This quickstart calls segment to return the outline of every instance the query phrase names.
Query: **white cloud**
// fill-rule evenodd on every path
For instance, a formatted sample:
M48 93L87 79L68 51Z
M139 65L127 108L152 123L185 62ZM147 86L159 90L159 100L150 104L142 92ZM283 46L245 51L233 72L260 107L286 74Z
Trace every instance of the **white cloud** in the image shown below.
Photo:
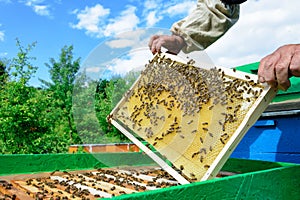
M4 31L0 31L0 41L4 41L5 34ZM3 24L0 24L0 28L2 25Z
M5 57L9 54L7 52L0 52L0 57Z
M146 0L145 2L136 4L140 5L139 9L135 6L131 5L127 5L126 7L118 16L112 17L109 15L111 14L110 9L106 8L99 4L95 6L91 7L85 7L85 9L81 10L76 9L71 13L76 15L78 22L74 24L71 24L71 27L77 29L86 31L86 34L91 36L100 38L102 37L113 36L122 32L134 30L140 26L153 27L157 25L160 21L167 17L170 18L177 16L186 15L194 9L195 9L197 0L187 0L189 1L178 0L166 3L161 0ZM137 11L141 15L137 16ZM138 17L141 16L141 19Z
M25 3L25 5L30 6L39 4L44 2L46 0L21 0L19 1Z
M78 11L79 10L74 10L73 13L77 15L77 19L80 21L77 24L73 25L71 25L72 27L73 28L86 30L86 33L89 35L98 35L102 32L101 27L102 26L104 25L102 21L110 14L110 10L106 8L99 4L97 4L93 7L88 7L86 6L84 10Z
M110 41L105 43L112 48L121 48L130 47L134 45L134 43L135 45L134 40L126 39L117 39L115 40Z
M5 34L4 31L0 31L0 41L4 41ZM0 24L0 28L2 25L3 24Z
M48 5L43 4L44 0L27 0L23 1L20 2L22 2L27 6L31 7L33 10L37 15L51 17L50 6Z
M93 7L87 7L83 10L80 11L76 10L72 13L77 15L78 23L70 26L73 28L85 30L88 35L99 37L116 35L117 34L126 31L134 30L137 26L140 20L135 13L137 7L129 6L124 10L120 14L120 15L114 18L108 18L110 13L110 9L104 8L102 5L98 4Z
M33 8L34 12L39 15L44 16L50 16L49 6L43 5L34 5Z
M86 67L86 72L93 73L99 73L97 72L101 71L101 67L88 67L87 69Z
M188 0L190 1L183 1L170 6L165 9L167 10L163 11L170 16L181 15L185 16L189 14L193 10L196 8L196 2L192 0Z
M149 26L153 26L158 22L161 20L162 20L163 16L162 15L158 15L157 12L158 11L152 10L154 11L150 11L147 16L146 19L146 25Z
M161 2L162 4L161 0L146 0L144 3L144 10L149 10L156 9L162 5Z
M196 0L191 0L185 1L179 0L168 2L163 2L160 0L146 0L143 5L143 15L144 19L146 22L146 26L154 26L159 22L162 20L167 17L170 18L174 17L183 16L183 17L187 15L193 10L196 8L197 2Z
M126 31L134 30L137 26L139 22L140 21L138 17L135 13L136 9L136 7L132 6L128 6L126 10L122 11L119 16L113 19L110 19L109 22L105 28L103 32L104 36L109 36L113 35Z
M216 65L227 67L232 67L259 61L260 59L276 50L279 47L285 44L294 43L299 43L300 25L300 13L298 9L300 6L300 1L296 0L285 1L277 0L265 0L261 1L248 1L241 5L241 12L239 21L226 34L210 47L206 51Z
M152 56L151 52L147 49L147 50L131 51L124 57L113 59L109 66L107 67L109 70L115 74L119 75L123 75L131 71L140 71L144 68L145 64L145 61L150 60Z
M149 49L148 46L149 39L152 35L157 34L161 34L165 33L163 31L165 30L157 29L150 30L144 29L139 29L135 30L126 32L122 32L122 33L117 35L111 40L105 42L105 43L108 47L112 49L119 48L125 48L127 47L131 49L131 50L135 49L139 49L144 48L148 50Z
M4 41L4 35L5 37L4 31L0 31L0 41Z

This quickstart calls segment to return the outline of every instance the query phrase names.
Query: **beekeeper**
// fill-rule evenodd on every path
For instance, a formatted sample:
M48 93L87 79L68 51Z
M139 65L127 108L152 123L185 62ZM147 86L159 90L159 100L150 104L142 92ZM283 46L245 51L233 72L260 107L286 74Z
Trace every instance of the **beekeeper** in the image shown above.
M239 16L240 4L247 0L198 0L196 9L189 15L183 19L173 24L171 28L172 35L155 35L150 38L149 47L152 53L160 52L162 47L166 48L170 53L178 54L181 50L186 53L197 50L203 50L213 43L226 33L238 20ZM289 78L292 76L296 76L300 77L300 44L288 44L290 45L285 45L279 48L271 54L263 58L260 63L258 71L258 74L260 82L266 82L274 87L278 87L284 90L288 89L290 86L290 82Z

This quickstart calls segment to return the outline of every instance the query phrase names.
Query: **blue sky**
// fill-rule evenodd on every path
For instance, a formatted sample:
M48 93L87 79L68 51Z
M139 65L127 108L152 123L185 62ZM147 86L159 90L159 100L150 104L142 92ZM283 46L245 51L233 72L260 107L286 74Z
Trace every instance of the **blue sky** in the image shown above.
M74 45L75 58L81 57L83 62L97 45L122 32L134 30L138 28L155 27L168 29L175 22L187 15L196 5L196 0L174 0L170 1L156 0L147 0L143 1L135 0L33 0L0 0L0 58L10 58L15 56L17 51L15 39L19 38L22 44L26 45L36 41L37 43L31 55L38 59L33 63L39 67L36 77L30 81L32 85L39 85L38 78L49 79L48 70L44 64L52 57L57 59L61 49L65 45ZM258 61L263 57L283 44L299 42L300 28L300 14L298 10L300 4L299 0L282 1L278 0L249 0L241 6L241 17L237 24L223 37L209 47L206 51L216 65L231 67Z
M147 2L132 0L122 1L124 0L109 1L105 0L101 1L89 0L17 0L0 0L0 58L6 57L10 58L16 55L17 50L14 39L19 38L22 44L26 45L36 41L37 43L31 55L38 59L34 62L39 68L38 72L35 79L30 82L35 85L39 83L37 77L46 79L48 78L48 73L44 63L49 61L50 57L58 58L61 48L65 45L74 45L74 49L75 57L81 57L83 61L93 49L100 43L117 33L143 27L154 26L169 28L170 22L174 22L187 14L188 10L183 10L163 18L151 18L151 12L157 12ZM171 8L175 5L175 1L164 5L165 8ZM184 6L194 4L195 1L184 2Z

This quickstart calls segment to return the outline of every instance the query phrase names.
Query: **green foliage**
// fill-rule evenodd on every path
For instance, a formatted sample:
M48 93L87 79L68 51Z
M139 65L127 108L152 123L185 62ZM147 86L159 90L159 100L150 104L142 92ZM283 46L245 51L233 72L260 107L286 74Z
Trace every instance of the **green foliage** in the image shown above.
M51 114L51 99L49 95L45 95L45 91L35 89L35 88L25 86L20 82L10 82L5 85L5 89L1 90L0 97L1 104L0 113L0 132L2 144L1 153L37 153L60 152L66 147L60 144L61 137L53 134L55 118Z
M7 80L8 74L6 69L6 65L5 61L1 60L0 61L0 85L6 84L5 83Z
M64 46L61 50L58 59L50 58L46 65L49 69L51 81L41 80L43 88L36 88L29 86L29 81L36 73L37 67L33 66L32 61L36 59L30 56L31 51L35 47L36 43L29 44L27 47L22 46L18 38L16 44L19 51L14 58L0 61L0 153L34 153L62 153L67 151L70 144L124 142L129 140L115 128L107 122L106 118L122 97L125 92L129 89L138 76L138 73L128 73L124 78L116 77L110 80L92 81L87 78L84 72L78 73L80 66L80 58L75 59L73 56L73 46ZM74 100L74 92L76 97Z
M18 48L18 50L17 57L13 58L8 68L8 72L11 74L11 78L13 81L20 82L23 84L27 84L30 79L34 74L36 72L37 68L36 66L32 66L31 61L36 59L34 58L36 57L30 57L29 54L31 50L35 47L36 43L29 44L27 47L22 46L19 40L20 39L16 39L16 44Z
M72 95L74 82L76 77L76 73L77 73L80 67L80 57L74 60L73 53L73 46L64 46L61 50L58 61L53 58L50 58L50 64L46 63L46 65L49 69L50 76L52 83L44 80L40 80L53 94L54 99L53 104L54 107L59 108L60 120L59 122L61 126L62 131L69 134L69 138L71 143L79 143L80 141L77 135L77 132L74 124L72 112Z
M76 80L73 92L73 112L74 120L78 133L78 135L83 143L101 143L100 139L104 134L99 126L98 120L95 116L95 109L94 105L95 97L94 95L97 82L88 80L85 73L80 73L77 80Z
M52 126L55 119L51 114L52 94L45 91L34 88L27 85L29 80L33 75L37 68L32 66L30 62L33 58L28 55L34 45L30 45L26 48L23 47L17 39L17 45L19 52L16 57L10 61L8 67L9 77L5 84L1 85L0 96L0 133L1 153L36 153L59 152L61 151L66 147L59 143L60 137L53 134L54 127Z
M139 74L134 72L128 72L123 78L119 77L116 77L110 80L102 80L98 85L96 96L96 112L99 123L107 137L111 138L115 138L115 142L124 142L129 140L114 127L107 123L107 117L121 99L125 92L130 88L137 78Z

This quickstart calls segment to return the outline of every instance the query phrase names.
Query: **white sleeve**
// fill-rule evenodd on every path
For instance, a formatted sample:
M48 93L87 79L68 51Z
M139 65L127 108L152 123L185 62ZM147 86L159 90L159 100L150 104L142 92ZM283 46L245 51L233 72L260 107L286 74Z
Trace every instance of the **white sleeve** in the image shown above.
M183 19L177 22L172 25L171 30L173 34L181 36L185 41L187 45L181 50L186 53L197 50L202 50L206 48L222 36L230 27L236 23L239 17L239 10L240 8L238 4L234 5L226 5L219 0L198 0L197 4L197 8L189 15Z

